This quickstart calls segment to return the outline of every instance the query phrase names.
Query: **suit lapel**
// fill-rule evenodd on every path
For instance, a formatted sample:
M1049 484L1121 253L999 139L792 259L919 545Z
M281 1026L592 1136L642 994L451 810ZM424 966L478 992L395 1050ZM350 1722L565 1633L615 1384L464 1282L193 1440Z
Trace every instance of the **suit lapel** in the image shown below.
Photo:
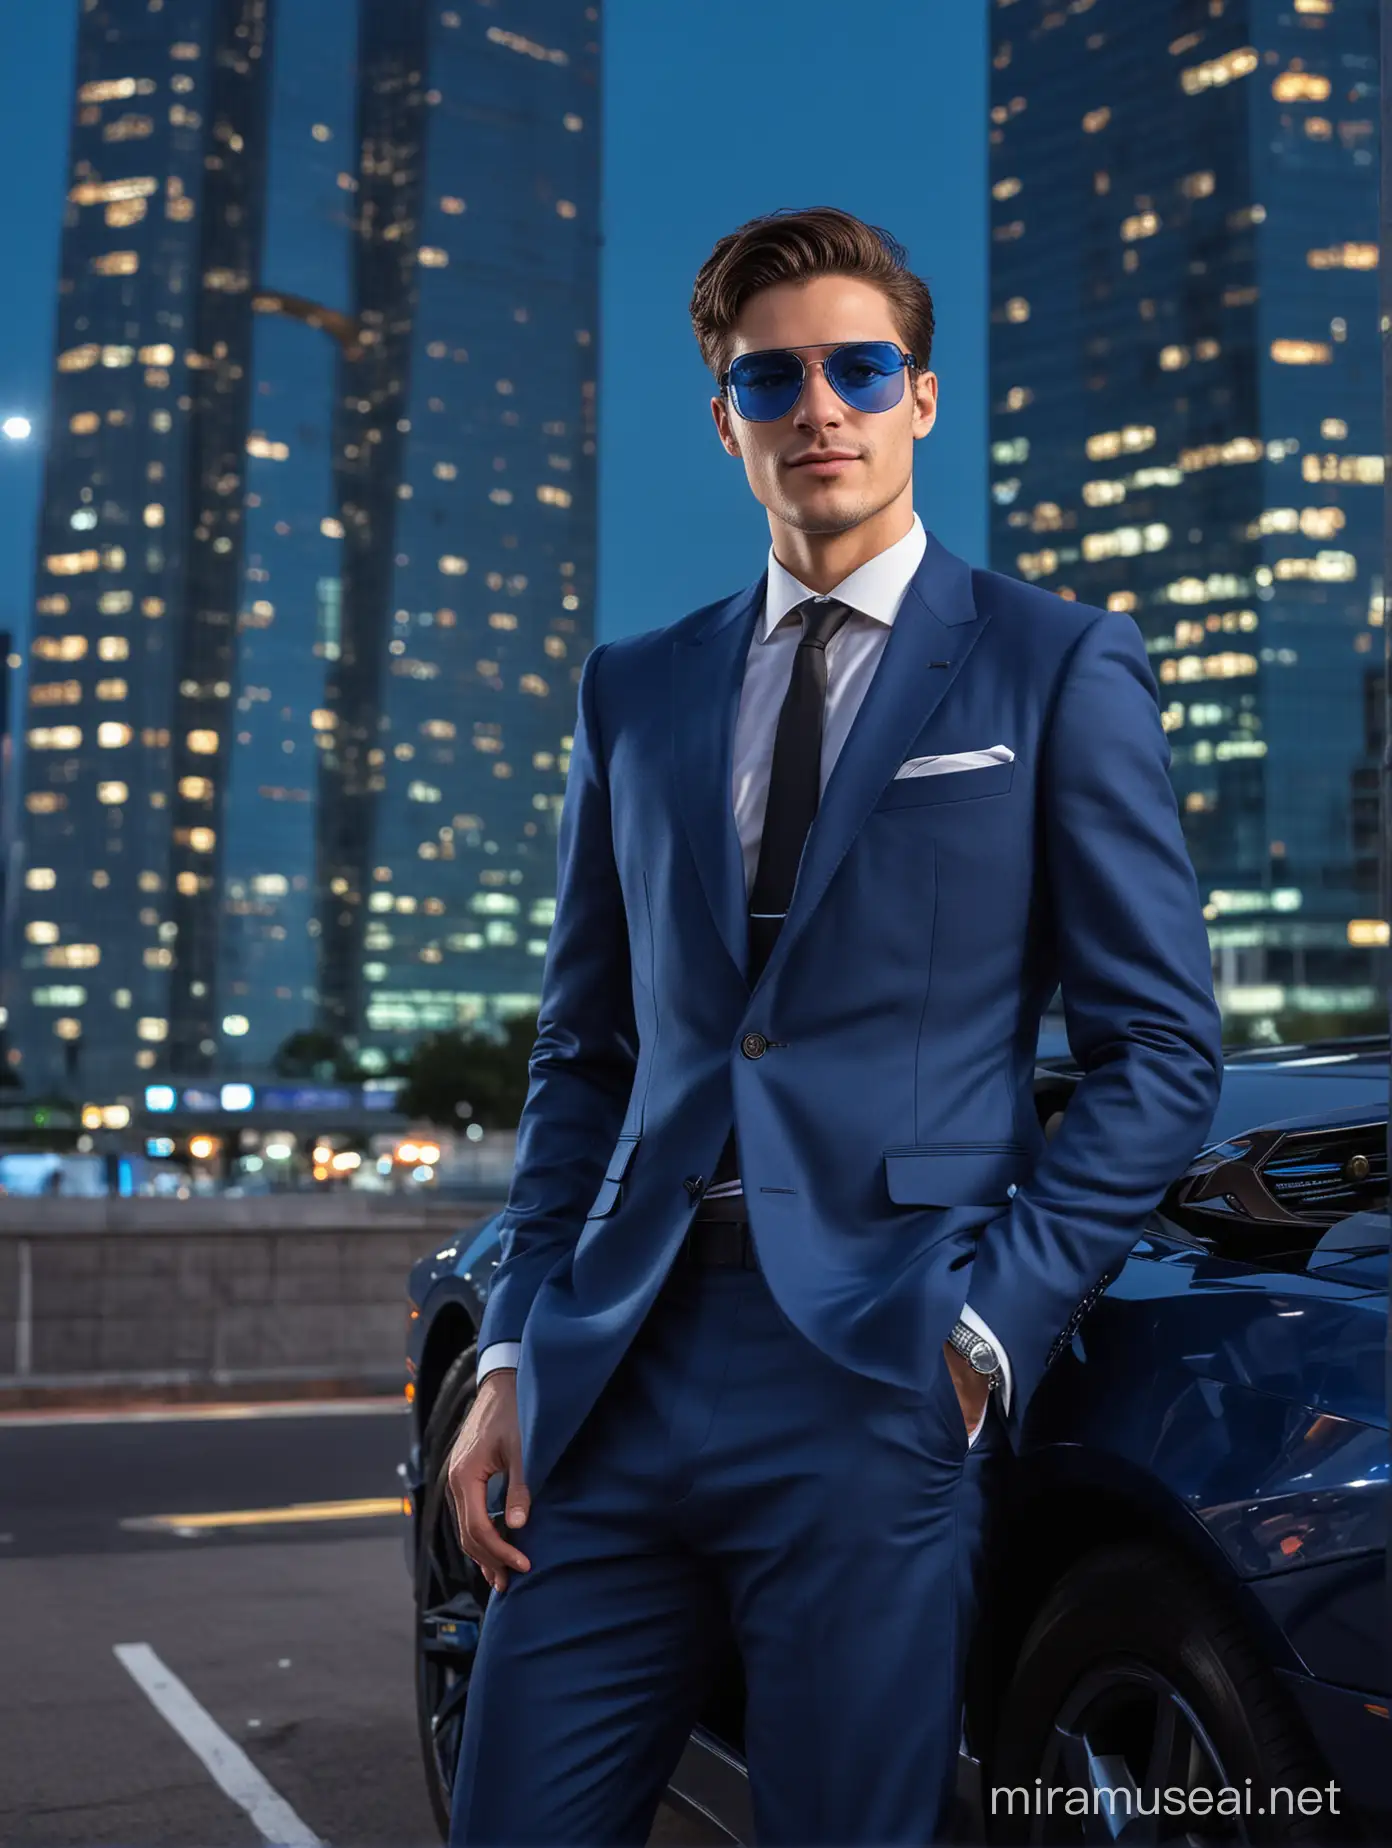
M733 811L733 740L745 665L756 622L763 612L766 572L753 585L714 608L707 622L680 638L673 649L672 726L676 794L700 878L716 927L742 979L746 976L748 923L743 855Z
M875 803L953 683L990 619L974 606L970 565L944 548L930 533L924 557L910 585L809 831L787 919L755 989L775 977ZM707 622L677 642L673 655L673 734L677 797L705 894L722 940L742 978L748 979L748 922L743 857L731 803L733 738L746 658L764 602L766 573L755 584L715 608Z

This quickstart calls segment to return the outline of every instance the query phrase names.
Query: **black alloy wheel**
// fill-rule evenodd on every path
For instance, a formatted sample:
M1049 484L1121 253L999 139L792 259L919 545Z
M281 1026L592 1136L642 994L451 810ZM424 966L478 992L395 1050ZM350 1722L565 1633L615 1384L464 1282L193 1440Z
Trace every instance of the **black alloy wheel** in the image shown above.
M1050 1844L1192 1844L1196 1848L1226 1848L1228 1844L1304 1844L1358 1840L1360 1827L1343 1804L1335 1815L1323 1800L1317 1813L1300 1813L1298 1796L1272 1798L1272 1791L1328 1791L1330 1779L1285 1692L1252 1644L1230 1602L1171 1552L1150 1543L1129 1543L1101 1548L1077 1563L1053 1588L1026 1635L1004 1701L984 1788L987 1832L992 1842Z
M415 1671L417 1723L429 1799L442 1839L448 1836L452 1795L468 1687L489 1587L478 1566L462 1549L447 1487L447 1466L454 1442L476 1394L476 1347L471 1345L447 1369L423 1435L421 1448L422 1492L417 1525Z

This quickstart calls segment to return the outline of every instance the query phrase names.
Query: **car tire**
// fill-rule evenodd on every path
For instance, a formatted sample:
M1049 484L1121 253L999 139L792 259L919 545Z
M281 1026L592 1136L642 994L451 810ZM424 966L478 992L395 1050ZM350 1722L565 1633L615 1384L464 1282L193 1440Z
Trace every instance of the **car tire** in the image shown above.
M447 1487L447 1466L454 1442L475 1398L477 1349L473 1343L452 1362L442 1380L421 1439L421 1498L416 1531L415 1606L415 1680L418 1735L429 1800L442 1840L448 1838L454 1775L467 1688L488 1588L479 1568L462 1550Z
M1073 1843L1113 1838L1151 1842L1346 1843L1360 1834L1351 1816L1328 1813L1328 1775L1291 1704L1228 1602L1172 1552L1151 1543L1126 1543L1099 1549L1076 1564L1053 1588L1024 1639L1002 1707L986 1783L986 1827L993 1842ZM1107 1788L1128 1792L1114 1801L1111 1815L1021 1814L1027 1802L1038 1812L1036 1779L1047 1789ZM1233 1789L1248 1813L1205 1815L1170 1789ZM1264 1814L1271 1789L1321 1790L1320 1814ZM1120 1827L1125 1808L1142 1808L1160 1811ZM1005 1791L1015 1792L1016 1814L1009 1814Z

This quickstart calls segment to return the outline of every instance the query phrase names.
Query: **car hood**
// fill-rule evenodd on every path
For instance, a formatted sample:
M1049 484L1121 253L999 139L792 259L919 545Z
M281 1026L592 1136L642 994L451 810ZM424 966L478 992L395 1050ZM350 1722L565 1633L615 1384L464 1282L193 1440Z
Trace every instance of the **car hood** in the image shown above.
M1389 1216L1387 1212L1368 1211L1353 1214L1328 1230L1311 1252L1307 1266L1309 1271L1349 1287L1362 1288L1386 1295L1389 1287Z

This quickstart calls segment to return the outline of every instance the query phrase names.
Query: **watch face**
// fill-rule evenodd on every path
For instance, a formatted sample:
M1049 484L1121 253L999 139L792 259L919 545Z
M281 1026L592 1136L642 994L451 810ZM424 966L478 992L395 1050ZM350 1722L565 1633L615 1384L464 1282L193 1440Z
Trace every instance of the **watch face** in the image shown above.
M982 1337L969 1358L974 1369L984 1374L995 1373L999 1364L995 1348Z

